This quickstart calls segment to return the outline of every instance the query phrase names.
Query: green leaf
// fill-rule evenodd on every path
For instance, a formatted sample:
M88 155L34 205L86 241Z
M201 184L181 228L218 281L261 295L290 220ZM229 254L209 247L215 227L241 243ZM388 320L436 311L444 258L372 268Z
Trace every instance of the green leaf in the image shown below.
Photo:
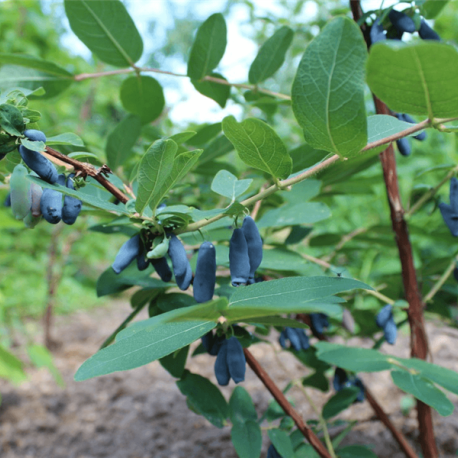
M27 148L33 151L40 152L44 152L46 146L44 142L38 141L31 141L26 138L22 138L21 140L21 144L25 146Z
M263 249L263 257L260 269L265 270L296 272L305 276L316 275L314 272L319 273L318 275L322 275L322 270L317 266L307 261L297 252L277 247L273 249Z
M234 147L230 141L225 136L221 135L216 138L205 148L201 158L198 164L203 164L207 162L211 161L221 156L226 154L234 149Z
M260 425L255 421L249 420L243 423L234 423L231 430L231 439L235 450L240 458L259 458L261 453L262 443L262 435Z
M120 91L120 96L123 107L129 112L138 116L143 124L147 124L158 118L162 112L165 105L165 101L162 87L155 78L148 76L131 76L123 81Z
M307 377L302 380L302 384L305 386L309 386L317 389L325 393L329 390L329 382L327 378L324 374L323 371L315 371L314 373Z
M366 349L333 344L326 342L319 342L314 346L318 351L317 356L320 360L332 365L335 365L344 369L355 372L376 372L391 369L392 365L388 361L389 356L383 354L376 350Z
M23 363L18 358L1 346L0 347L0 378L12 381L14 383L19 383L27 379L27 376L23 369Z
M172 170L157 193L152 199L149 205L154 211L166 195L175 185L177 183L185 177L198 161L203 151L204 150L195 150L176 155L174 161Z
M112 169L114 170L125 163L132 153L132 149L141 133L141 121L139 117L135 115L129 115L120 122L111 132L108 137L105 149L108 165Z
M252 84L257 84L272 76L282 65L285 59L286 53L292 41L294 34L293 30L286 26L283 26L278 30L261 46L255 59L251 65L249 71L249 82Z
M444 118L458 116L458 107L455 101L458 97L458 52L454 46L429 40L425 41L416 41L407 44L389 39L386 44L375 44L371 49L367 65L367 82L373 92L393 110L398 112Z
M159 360L160 364L175 378L181 378L184 372L188 354L189 350L189 345L184 347L179 350L164 357Z
M292 447L291 440L286 432L279 429L269 429L268 434L269 438L277 451L283 458L294 458L294 451Z
M33 364L38 368L44 367L48 369L51 374L56 382L59 386L64 387L65 385L64 381L59 371L56 367L53 360L53 356L48 349L40 345L32 345L27 347L27 352L30 359Z
M229 403L229 414L232 424L238 423L242 424L248 421L257 421L258 418L255 406L250 395L246 389L241 386L237 386L233 391Z
M304 224L312 224L321 221L330 217L331 213L328 207L324 204L320 202L306 202L293 205L287 205L267 211L257 223L258 228L273 227L281 227Z
M77 135L68 131L67 133L60 134L52 137L48 137L46 143L48 146L55 145L66 145L84 147L84 143L82 139Z
M102 162L99 157L95 154L87 152L71 152L73 153L69 153L67 156L74 159L89 158L95 159L98 163L102 163Z
M433 19L437 17L441 12L442 10L447 4L449 0L428 0L422 5L421 9L423 16L427 19Z
M431 381L421 376L404 371L393 370L391 374L394 383L402 390L413 395L416 398L435 409L440 415L445 416L451 415L454 409L453 405L443 392L434 386Z
M229 407L219 388L214 385L207 379L199 375L186 371L181 380L177 381L177 385L183 395L187 396L188 405L197 413L205 417L210 423L219 428L225 426L228 415Z
M13 136L21 136L24 129L24 124L23 117L21 113L17 108L12 105L6 104L0 104L0 126L4 131Z
M335 416L350 406L356 399L361 389L354 387L348 387L344 388L332 396L323 407L322 415L325 420L327 420Z
M134 334L116 341L113 345L101 350L84 362L75 375L75 380L80 381L115 372L136 368L163 357L193 342L216 326L215 322L205 321L194 321L179 323L163 323L148 330L140 330Z
M192 138L196 135L196 132L192 131L184 131L186 132L181 132L170 136L169 139L174 140L177 145L181 145L183 143L187 143L188 140Z
M377 455L375 454L369 449L365 446L359 445L352 445L341 448L337 450L339 458L377 458Z
M52 189L60 192L65 195L69 195L77 198L87 204L96 208L100 209L117 214L129 214L125 208L124 204L120 203L117 206L111 203L93 195L85 193L86 192L76 191L71 189L57 184L51 184L44 181L37 177L28 174L27 178L32 181L44 188Z
M357 153L367 144L367 127L364 97L364 66L367 56L367 48L362 34L357 24L351 19L344 17L337 17L327 24L321 32L308 46L299 65L292 89L292 107L299 124L303 129L305 139L312 147L335 153L345 157Z
M138 174L138 193L135 207L138 213L142 214L144 210L154 198L158 198L161 193L161 189L172 172L174 159L178 146L173 140L158 140L152 144L143 157L140 164Z
M104 1L74 0L64 0L65 10L72 30L83 43L102 61L116 67L122 67L131 66L140 59L143 51L143 44L142 39L133 21L122 2L118 0Z
M192 83L197 91L206 96L216 101L221 108L225 108L228 99L230 95L231 86L229 84L225 84L217 83L213 81L203 80L192 80ZM218 73L212 72L209 76L227 81L225 77Z
M455 394L458 394L458 373L449 369L415 358L394 358L407 367L414 370L419 371L421 375Z
M260 120L254 118L250 118L238 123L233 116L224 117L222 125L224 133L234 146L242 160L251 167L267 172L275 178L284 178L288 177L292 169L292 161L282 141L273 129L267 124Z
M214 192L218 194L229 198L233 203L235 199L247 191L251 184L253 180L249 179L238 180L236 176L225 170L220 170L216 175L212 182L211 188Z
M309 326L297 320L282 317L272 316L266 316L264 317L253 317L252 319L248 318L244 318L244 322L248 322L252 321L253 323L271 326L286 326L294 328L298 328L307 329L310 327Z
M31 99L41 95L45 98L50 98L55 96L67 89L73 83L73 75L61 67L51 62L36 57L20 54L0 53L0 65L2 65L0 72L0 88L2 89L19 87L25 89L34 91L43 87L44 93L37 92L25 95Z
M189 57L187 75L193 80L199 80L212 72L218 64L223 56L226 48L227 40L227 30L224 18L221 14L217 13L210 16L198 29Z
M215 137L221 132L222 128L222 122L217 123L205 125L199 129L195 136L192 137L188 142L188 144L197 147L203 146Z

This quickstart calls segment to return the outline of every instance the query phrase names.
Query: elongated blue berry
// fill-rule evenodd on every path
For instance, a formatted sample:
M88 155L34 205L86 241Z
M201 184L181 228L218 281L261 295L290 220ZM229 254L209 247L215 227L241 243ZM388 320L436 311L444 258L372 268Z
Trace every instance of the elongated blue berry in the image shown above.
M408 114L404 114L400 113L396 115L397 118L401 120L412 124L416 124L416 121ZM422 141L424 141L426 138L426 133L427 132L423 131L413 137L414 138L417 140Z
M450 206L454 214L458 216L458 179L454 177L452 177L450 181L450 190L449 194Z
M439 35L430 27L424 19L422 19L420 28L418 32L420 37L425 40L435 40L440 41L441 39Z
M193 293L195 300L199 303L210 301L212 298L214 293L216 278L216 253L214 245L209 242L204 242L199 249L195 275L193 286Z
M81 212L82 204L81 200L71 196L65 195L64 198L64 202L62 212L62 219L65 224L70 225L74 224L80 212ZM74 174L70 174L68 178L66 184L67 188L74 190L74 185L73 180Z
M11 207L11 193L8 193L5 199L4 204L5 207Z
M52 184L56 182L58 178L58 174L57 170L53 164L44 156L38 152L28 149L22 145L18 147L21 157L28 167L44 180Z
M246 240L248 249L248 253L250 268L249 282L254 284L254 278L255 272L261 264L263 256L263 249L262 247L263 243L258 229L253 219L248 215L244 220L242 226L242 230Z
M247 241L242 230L237 228L233 232L230 242L229 251L229 262L232 284L234 286L239 286L247 283L250 275L250 264Z
M346 371L340 368L336 368L333 380L333 386L335 390L335 391L339 391L344 388L347 381L348 381L348 377Z
M26 178L28 174L27 169L22 164L18 164L14 169L10 181L11 205L12 212L15 219L22 220L28 215L31 207L31 196L30 181Z
M286 327L285 330L287 338L290 340L292 348L297 351L301 351L301 342L299 336L296 332L296 329L290 327Z
M172 272L165 257L161 257L163 258L155 259L151 259L150 262L153 266L161 279L163 281L167 283L168 282L172 279Z
M411 147L410 143L407 138L402 138L396 141L396 142L399 152L404 156L409 156L411 153Z
M326 314L320 313L312 313L311 315L310 313L311 323L311 327L312 331L315 335L319 335L323 334L325 328L329 327L329 322L328 317Z
M411 17L404 13L396 10L392 9L388 16L392 24L398 32L403 32L412 33L416 31L415 23Z
M278 452L272 443L271 445L270 443L267 454L267 458L282 458L282 457Z
M40 203L40 209L43 216L46 221L52 224L56 224L60 222L62 217L62 193L51 189L45 188L42 195ZM63 186L65 185L65 175L62 174L58 176L57 183Z
M442 202L438 205L442 216L451 233L454 237L458 237L458 215L453 210L451 206Z
M394 345L396 341L397 333L397 329L396 324L392 315L391 315L384 327L384 333L385 339L389 344Z
M149 261L146 257L146 251L143 246L140 250L139 254L137 256L137 267L139 271L143 271L147 269L149 266Z
M220 349L219 349L215 363L214 368L215 375L219 385L224 386L228 385L231 376L229 370L227 360L228 353L228 349L227 340L225 340L222 344Z
M124 243L121 247L117 254L114 262L112 265L113 271L117 274L121 273L138 255L140 251L140 236L141 235L137 234Z
M371 28L370 33L370 38L371 44L374 44L381 41L386 40L386 37L385 32L383 26L380 21L380 18L377 18L374 22Z
M227 340L227 364L231 378L233 379L235 383L238 383L245 380L246 364L246 359L244 354L242 345L237 338L234 336Z
M24 131L24 136L30 140L33 141L40 141L46 143L46 138L45 134L41 131L33 129L28 129Z
M387 304L380 310L376 317L376 323L380 328L384 328L386 324L392 316L392 305L388 304Z
M356 376L353 382L353 386L354 386L360 389L360 390L355 401L356 402L363 402L365 398L365 388L363 382L357 377Z
M175 234L172 234L169 244L168 254L172 262L173 271L175 278L177 284L181 290L186 290L189 286L191 282L192 278L192 270L189 261L187 257L186 251L181 241L177 238Z

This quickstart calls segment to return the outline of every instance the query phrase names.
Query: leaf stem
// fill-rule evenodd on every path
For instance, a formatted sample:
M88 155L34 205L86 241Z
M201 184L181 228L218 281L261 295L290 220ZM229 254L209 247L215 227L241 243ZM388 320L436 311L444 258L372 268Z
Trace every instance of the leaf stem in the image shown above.
M458 256L455 256L443 274L426 295L424 298L424 302L426 303L431 301L435 295L440 289L454 270L456 266L456 264L458 260Z

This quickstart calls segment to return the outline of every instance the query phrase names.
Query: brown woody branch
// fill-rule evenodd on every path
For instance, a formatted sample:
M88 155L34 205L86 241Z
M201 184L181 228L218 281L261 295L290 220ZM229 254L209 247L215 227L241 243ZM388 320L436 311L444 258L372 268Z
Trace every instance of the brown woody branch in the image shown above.
M253 371L258 377L276 400L286 414L292 418L298 428L306 439L322 458L332 458L324 445L314 433L305 423L302 418L292 406L278 387L263 368L249 350L245 347L244 352L248 364Z
M396 164L393 147L391 144L380 156L390 210L391 219L400 258L403 283L406 299L409 304L408 315L411 332L411 356L426 360L428 352L428 341L424 323L423 310L423 302L419 290L413 259L413 254L409 236L407 224L405 220L398 184ZM435 441L434 431L431 408L417 399L417 408L419 427L419 438L423 453L425 458L435 458L439 456ZM349 0L354 20L358 21L363 15L359 0ZM392 114L386 105L374 96L375 107L378 114Z

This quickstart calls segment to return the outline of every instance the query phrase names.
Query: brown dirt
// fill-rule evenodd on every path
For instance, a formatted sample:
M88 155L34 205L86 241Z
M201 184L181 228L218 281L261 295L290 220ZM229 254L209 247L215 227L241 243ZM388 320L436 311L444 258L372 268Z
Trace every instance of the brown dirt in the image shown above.
M58 336L59 346L55 352L55 361L66 382L66 388L59 388L46 370L29 369L29 380L17 388L0 380L0 389L3 399L0 409L0 457L7 458L195 458L211 457L233 458L237 456L231 444L229 426L219 430L187 409L185 398L180 393L173 378L156 362L134 370L77 383L72 380L75 371L83 361L95 352L104 339L129 314L129 306L122 302L113 302L109 308L102 308L57 319L54 334ZM339 417L345 419L360 419L360 423L345 440L344 444L373 444L373 451L381 458L400 458L404 456L390 434L374 415L366 401L353 406ZM363 375L364 381L370 385L376 397L395 423L418 451L415 410L405 417L400 413L399 403L403 393L393 385L388 372ZM251 350L280 386L284 387L289 379L289 374L306 375L306 370L289 354L281 353L282 368L275 356L276 342L273 347L264 343ZM458 371L458 356L455 351L458 337L458 331L429 324L428 329L435 363ZM443 457L455 457L458 449L458 415L454 414L445 418L434 413L437 440ZM247 376L243 385L252 395L258 411L263 413L271 397L248 367ZM216 383L213 373L214 359L206 354L188 360L187 368L206 376ZM295 398L298 410L307 419L316 418L300 392L294 390L289 393ZM400 356L408 356L408 337L403 335L396 346L382 349ZM317 405L323 405L329 396L309 389ZM370 343L354 338L348 344L366 346ZM232 382L230 386L222 390L228 399L234 386ZM265 437L262 457L264 457L269 441ZM452 401L458 406L457 396L451 396Z

